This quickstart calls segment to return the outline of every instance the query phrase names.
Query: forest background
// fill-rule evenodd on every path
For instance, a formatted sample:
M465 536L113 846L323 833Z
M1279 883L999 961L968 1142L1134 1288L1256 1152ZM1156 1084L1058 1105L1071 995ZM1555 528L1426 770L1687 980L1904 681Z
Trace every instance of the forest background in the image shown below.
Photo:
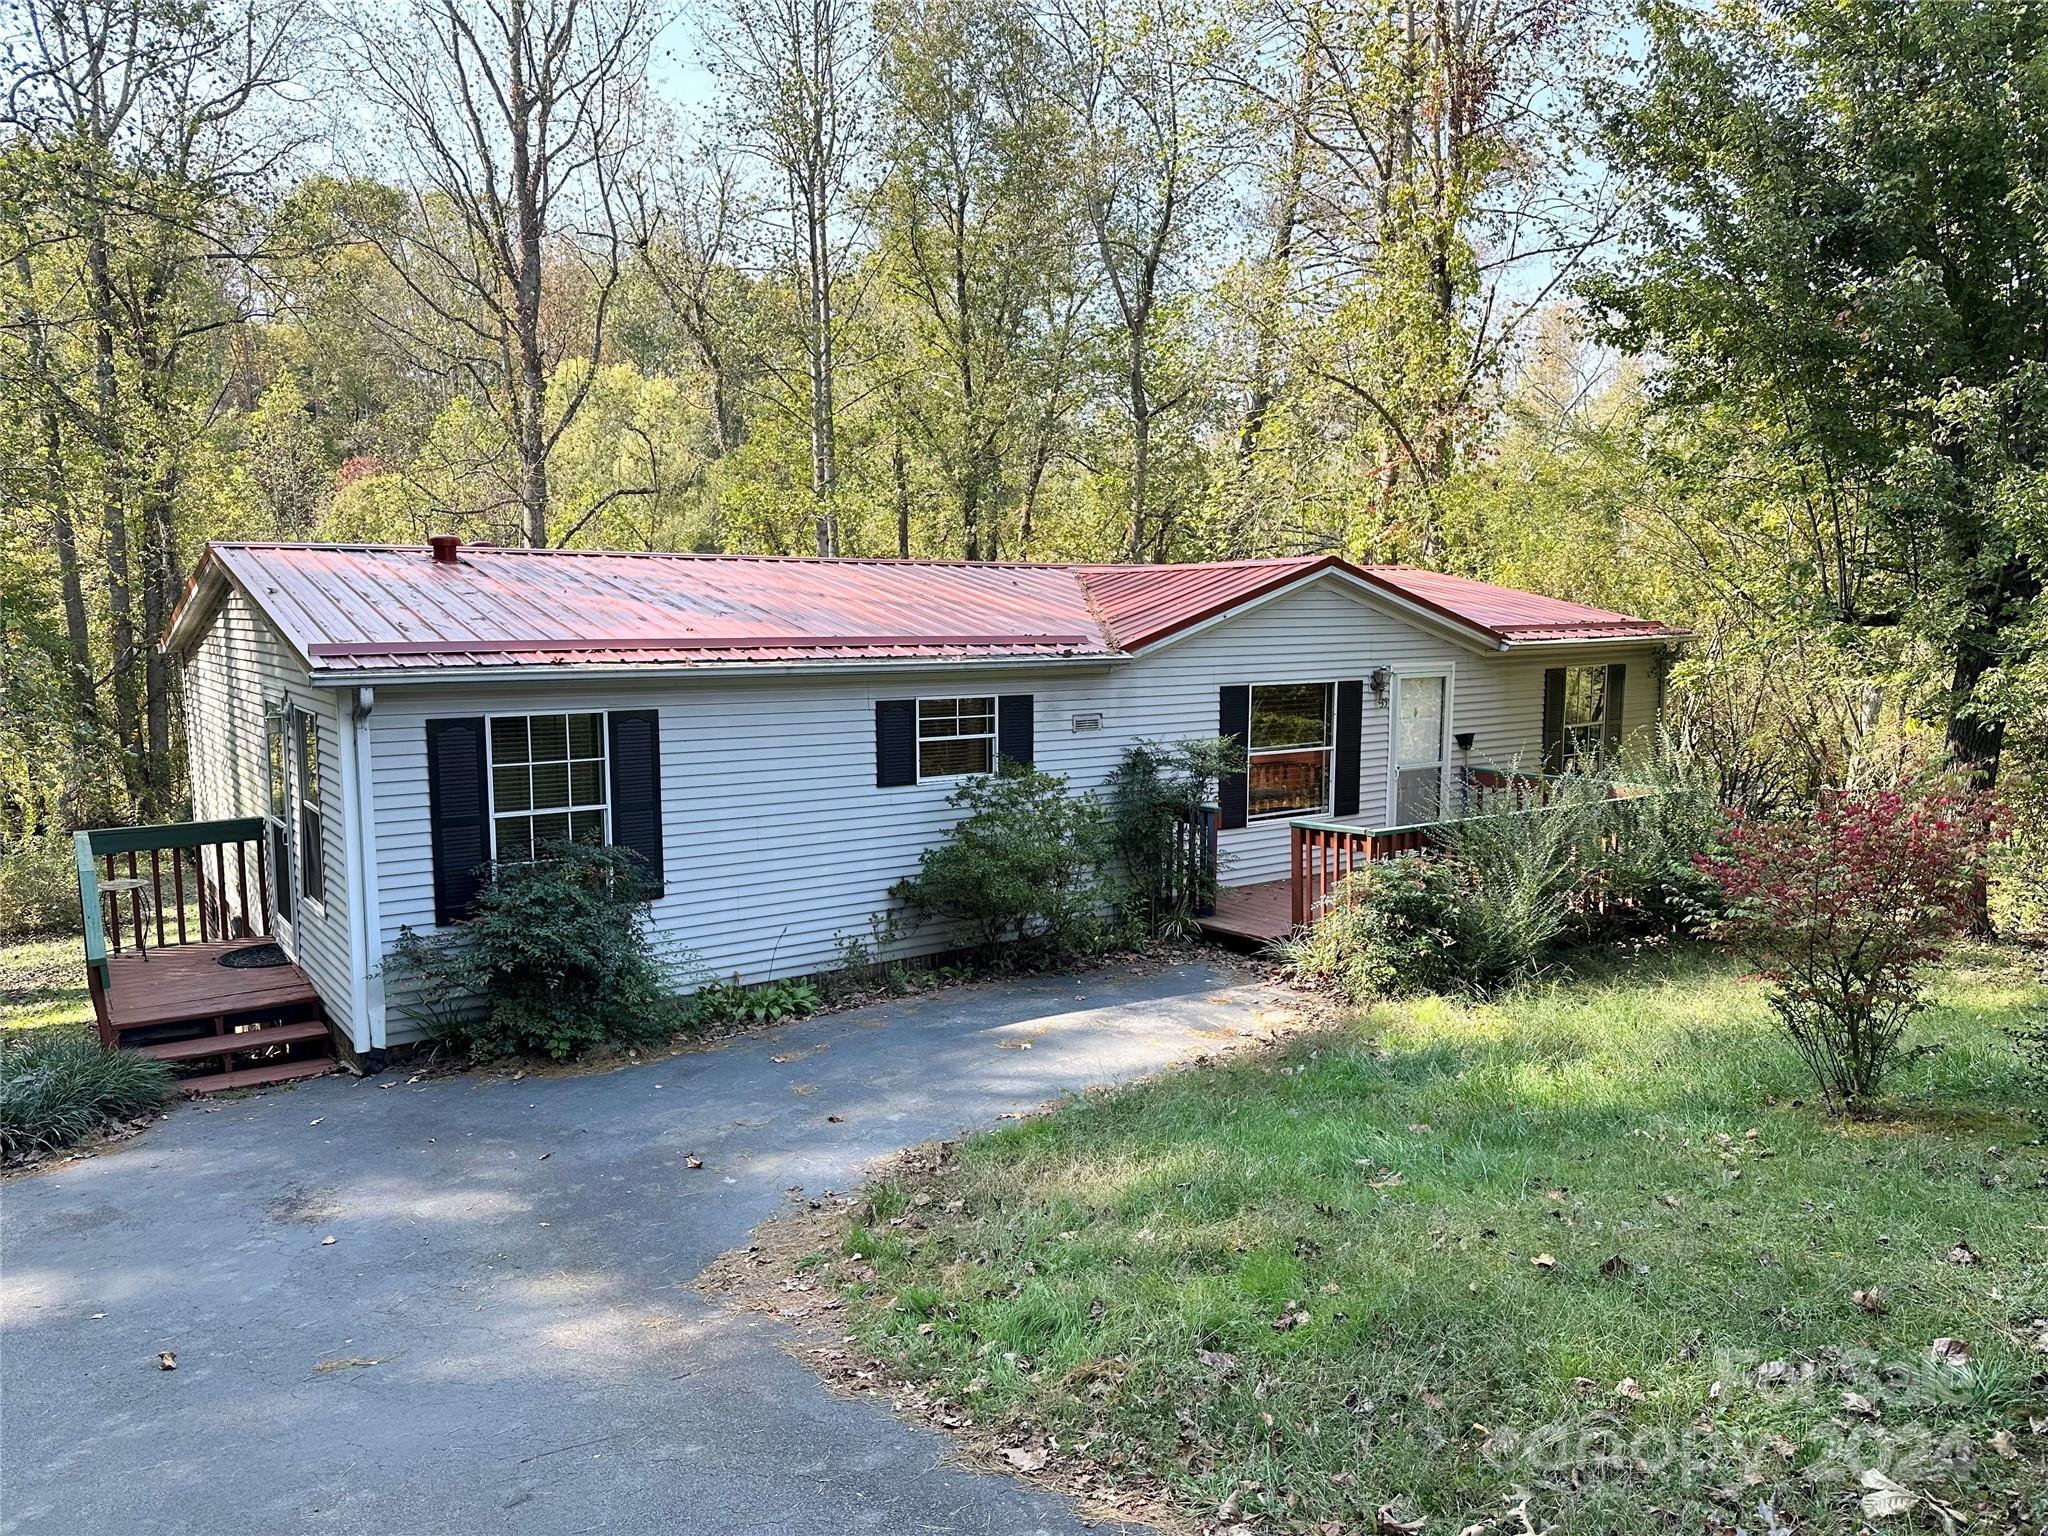
M1666 679L1672 747L1751 811L1947 766L1996 785L2016 809L2007 875L2039 874L2048 849L2048 11L2032 0L1650 0L718 0L667 12L644 0L19 0L0 19L0 858L63 869L70 827L186 814L177 672L155 643L207 538L420 542L428 533L559 546L967 559L1199 560L1322 552L1432 566L1685 624L1698 632ZM2039 926L2039 888L2008 878L2002 920Z

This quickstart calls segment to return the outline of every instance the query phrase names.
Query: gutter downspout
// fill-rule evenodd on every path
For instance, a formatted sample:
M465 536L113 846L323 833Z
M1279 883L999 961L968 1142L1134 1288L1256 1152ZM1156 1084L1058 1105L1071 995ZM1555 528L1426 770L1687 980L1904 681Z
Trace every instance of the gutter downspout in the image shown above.
M351 1040L367 1071L381 1070L384 1040L382 975L373 947L380 932L375 874L375 835L370 788L367 721L374 704L374 689L358 686L341 716L345 860L350 891L348 910L351 961L350 980Z

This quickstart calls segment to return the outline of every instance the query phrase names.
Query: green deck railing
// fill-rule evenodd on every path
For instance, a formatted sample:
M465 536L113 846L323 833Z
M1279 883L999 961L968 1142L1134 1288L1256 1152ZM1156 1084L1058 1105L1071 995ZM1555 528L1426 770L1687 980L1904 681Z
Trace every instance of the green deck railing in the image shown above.
M265 821L258 816L189 823L80 830L74 836L86 965L95 988L103 992L113 981L108 959L134 944L163 948L194 941L202 942L236 936L229 931L239 926L243 934L268 932L269 875L264 853ZM146 881L149 891L114 892L111 909L102 882L118 877Z

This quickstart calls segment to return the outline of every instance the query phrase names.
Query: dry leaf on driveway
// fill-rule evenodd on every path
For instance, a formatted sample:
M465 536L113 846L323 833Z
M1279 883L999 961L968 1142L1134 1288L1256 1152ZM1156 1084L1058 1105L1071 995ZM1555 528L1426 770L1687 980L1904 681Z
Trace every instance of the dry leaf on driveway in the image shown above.
M162 1351L157 1357L157 1367L163 1371L172 1371L177 1369L177 1357L175 1353L170 1351Z

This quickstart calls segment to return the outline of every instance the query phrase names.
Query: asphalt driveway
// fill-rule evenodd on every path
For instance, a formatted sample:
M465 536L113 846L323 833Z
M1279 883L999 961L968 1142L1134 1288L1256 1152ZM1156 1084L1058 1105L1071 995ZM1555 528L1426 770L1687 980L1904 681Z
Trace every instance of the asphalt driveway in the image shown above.
M1204 964L952 989L599 1075L496 1080L330 1079L233 1103L185 1108L124 1149L0 1187L0 1530L9 1533L580 1533L1037 1533L1087 1528L1062 1500L945 1464L943 1442L871 1403L834 1398L779 1347L781 1324L703 1300L690 1282L797 1190L848 1189L864 1167L898 1148L1269 1031L1274 995Z

